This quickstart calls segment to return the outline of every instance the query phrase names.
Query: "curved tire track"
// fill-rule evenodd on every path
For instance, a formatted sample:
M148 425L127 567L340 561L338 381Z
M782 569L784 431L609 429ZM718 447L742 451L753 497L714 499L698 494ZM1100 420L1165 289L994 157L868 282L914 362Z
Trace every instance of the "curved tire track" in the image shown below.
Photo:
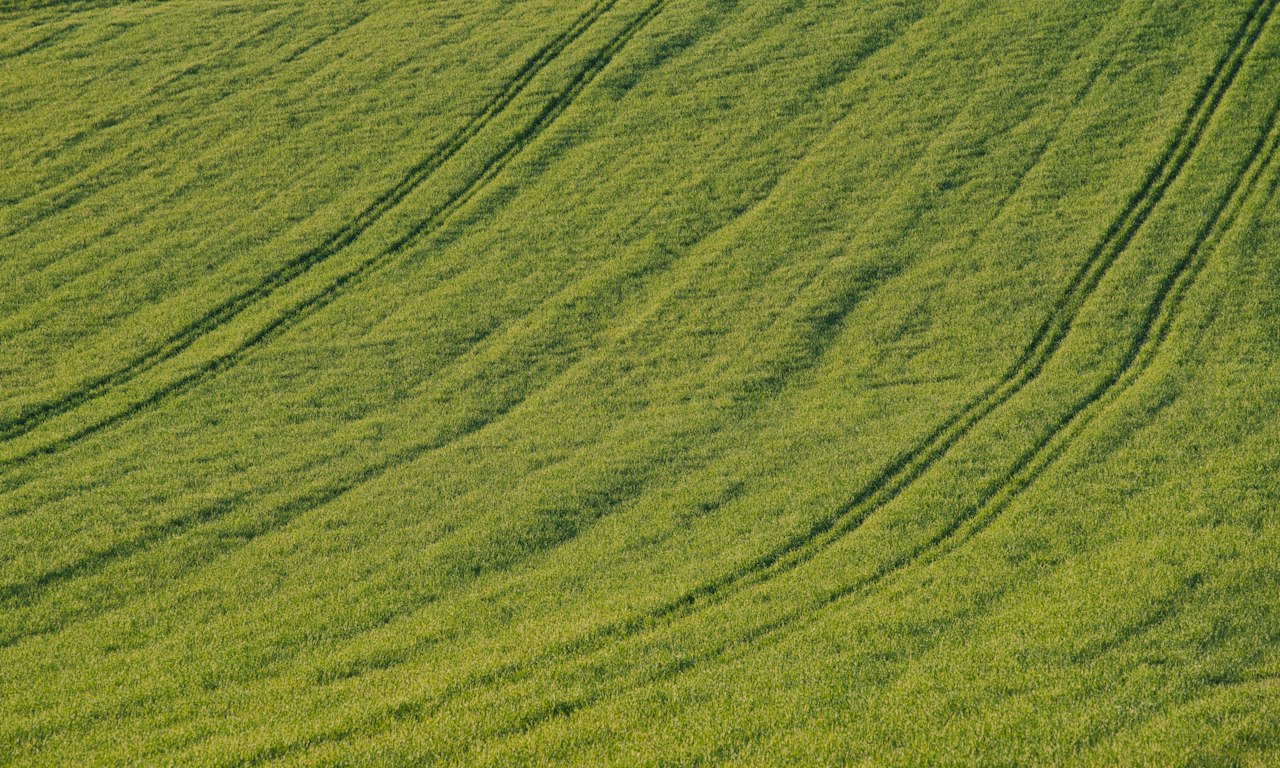
M421 237L437 229L478 194L551 124L559 117L629 41L658 14L667 0L655 0L646 10L636 16L625 28L590 59L563 91L545 105L537 117L514 137L501 153L490 160L482 171L461 191L381 252L364 260L340 275L319 292L306 298L261 327L230 351L217 356L126 407L76 430L60 438L0 460L0 469L10 469L40 457L56 453L154 406L228 369L261 344L285 331L329 304L343 292ZM184 348L197 340L197 336L185 342ZM617 0L607 0L610 6Z
M351 220L326 238L321 244L291 259L258 284L220 303L195 322L170 335L157 346L113 372L94 379L85 386L60 398L29 408L19 416L0 424L0 440L11 440L31 432L44 423L99 397L183 352L198 340L298 278L312 268L343 250L402 201L458 152L518 97L542 70L616 4L617 0L599 0L566 30L544 46L523 64L505 88L479 113L428 156L414 166L391 188L378 197ZM393 244L388 253L401 249L417 234L417 230Z
M969 513L957 519L893 569L902 570L921 557L927 557L932 562L982 531L1004 512L1014 499L1038 480L1057 460L1095 417L1131 389L1147 371L1164 345L1183 300L1198 278L1209 258L1233 226L1280 148L1280 104L1279 100L1268 120L1271 129L1263 131L1255 145L1251 160L1240 172L1210 218L1200 230L1187 253L1163 281L1118 369L1067 412L1040 441L1017 460L1000 482L982 496Z
M1161 283L1154 299L1148 306L1139 329L1117 370L1068 411L1046 436L1016 461L1003 480L985 494L970 514L962 516L920 546L886 564L868 576L825 595L804 610L775 619L699 653L671 661L626 687L623 692L672 678L703 663L728 659L731 649L741 649L740 658L758 650L758 642L767 638L777 640L784 631L802 622L812 621L820 611L850 596L867 593L889 579L915 565L941 558L981 532L1048 469L1098 413L1130 390L1155 360L1168 336L1180 306L1212 254L1231 229L1280 149L1280 100L1276 101L1250 154L1250 161L1244 164L1194 238L1190 248ZM617 696L620 691L612 690L542 707L513 726L484 737L487 741L525 732L545 722Z
M874 512L900 495L987 416L1034 380L1059 348L1079 312L1116 259L1123 252L1179 174L1200 141L1204 131L1275 9L1278 0L1258 0L1201 86L1168 147L1073 278L1063 296L1009 372L934 431L915 448L897 458L849 502L777 548L720 577L633 618L605 626L533 659L506 664L445 689L433 700L405 702L387 714L392 720L428 716L467 690L502 683L551 659L568 657L657 628L727 599L732 594L798 567L858 527ZM773 634L803 618L803 614L779 618L696 658L715 657L730 648ZM817 610L889 574L878 572L865 581L820 600L811 610ZM563 715L566 708L558 705L547 710L547 717ZM675 662L674 673L691 667L695 662Z
M1078 434L1096 414L1125 393L1142 377L1159 352L1173 324L1178 308L1213 252L1228 233L1280 148L1280 101L1269 119L1271 130L1264 130L1254 148L1253 161L1243 168L1183 258L1165 280L1154 302L1150 305L1139 334L1120 369L1065 418L1060 426L1017 462L1004 481L986 495L976 510L988 514L959 520L909 554L896 559L868 577L825 595L806 611L773 620L699 654L669 663L663 670L642 679L631 689L674 677L700 663L747 656L758 649L757 642L766 639L779 640L783 630L814 618L818 612L854 594L865 594L926 557L928 563L940 558L988 527L1013 500L1058 459L1070 443L1071 430ZM560 703L544 708L539 717L526 719L519 730L526 730L541 722L602 700L607 697L594 695L568 704ZM962 535L956 535L971 519L974 524ZM741 654L728 655L733 648L741 648Z
M897 458L849 502L777 548L630 621L598 630L599 639L586 638L574 646L587 647L600 640L614 641L727 598L732 593L798 567L861 525L871 514L895 499L989 414L1032 382L1060 347L1078 313L1117 257L1123 252L1179 174L1199 142L1206 127L1280 0L1258 0L1198 93L1167 150L1074 277L1051 316L1041 326L1010 372L936 429L917 447Z
M984 419L1035 380L1060 347L1080 310L1117 258L1122 254L1179 174L1200 141L1207 126L1280 0L1262 0L1256 2L1237 35L1202 87L1165 154L1070 282L1063 298L1010 371L999 381L928 436L919 446L895 460L865 488L833 514L814 523L809 529L737 570L704 585L659 609L658 614L673 615L696 603L708 601L732 588L740 588L792 569L809 560L831 544L856 529L872 513L896 498Z
M295 323L332 300L342 288L366 273L384 258L400 251L423 233L437 226L476 195L558 117L612 60L623 47L661 11L667 0L655 0L592 58L556 99L546 105L540 115L495 158L469 187L383 253L364 262L331 285L329 291L309 298L293 313L281 316L234 350L155 393L136 408L113 415L77 433L66 440L68 444L111 425L136 412L227 368L260 342ZM8 602L25 600L42 589L105 566L113 561L145 549L164 539L219 516L226 512L226 504L195 510L187 516L150 527L139 536L110 549L87 556L71 564L28 581L9 585L0 590L0 601ZM384 465L377 465L360 474L354 483L327 488L305 496L286 506L285 514L295 514L300 510L332 500L391 468L401 460L436 449L437 445L410 448L403 457L398 454ZM10 460L10 464L64 447L64 443L55 443L52 448L44 447ZM463 428L460 434L448 437L444 444L481 428L487 422L480 420Z
M485 743L529 732L545 723L649 685L668 681L703 664L744 658L760 650L760 641L778 642L789 628L815 620L820 612L845 598L867 593L914 565L937 560L985 529L1023 491L1060 457L1070 442L1101 410L1127 392L1143 375L1162 348L1183 298L1193 285L1210 256L1234 224L1280 147L1279 100L1251 155L1252 160L1243 167L1175 269L1166 277L1119 369L1073 409L1036 446L1021 457L1003 481L985 495L972 514L960 518L919 547L885 565L867 577L825 595L805 609L772 620L696 653L668 661L660 667L652 668L621 689L600 690L566 701L556 701L540 707L511 725L480 737ZM964 535L957 535L970 520L974 523ZM1161 609L1164 616L1176 606Z
M778 548L721 577L628 620L607 625L531 659L505 664L447 687L432 699L406 701L379 716L379 723L429 716L471 689L500 684L547 661L576 655L666 625L671 621L727 599L731 594L801 565L856 528L873 512L897 497L983 419L1033 381L1057 351L1083 305L1165 195L1200 142L1205 129L1275 9L1278 0L1257 0L1198 91L1166 150L1074 276L1050 317L1046 319L1008 373L931 433L920 445L896 459L846 505ZM694 667L699 660L721 657L729 650L775 634L807 616L808 612L777 618L713 649L673 663L664 678ZM248 762L257 764L365 732L358 724L263 751ZM522 724L520 731L592 703L588 700L555 705ZM867 579L823 598L811 610L822 608L889 575L878 571Z

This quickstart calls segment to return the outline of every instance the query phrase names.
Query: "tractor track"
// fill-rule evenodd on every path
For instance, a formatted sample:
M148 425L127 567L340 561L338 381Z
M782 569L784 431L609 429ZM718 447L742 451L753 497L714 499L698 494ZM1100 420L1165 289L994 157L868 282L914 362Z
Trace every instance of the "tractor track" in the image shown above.
M1280 148L1280 105L1279 101L1268 119L1272 129L1263 132L1255 146L1251 161L1239 174L1211 217L1197 234L1192 246L1162 283L1118 369L1061 417L1048 434L1017 460L999 483L985 493L970 511L933 537L910 558L928 557L930 562L945 554L949 543L954 547L972 538L986 528L1024 491L1037 481L1059 458L1095 417L1131 389L1151 366L1168 336L1183 300L1195 283L1211 255L1229 232ZM912 562L902 562L895 570L906 569Z
M824 595L803 610L776 618L701 651L654 667L622 689L612 689L540 706L514 723L482 737L485 742L526 733L542 724L649 685L669 681L706 663L737 661L760 651L762 642L779 642L789 629L814 621L822 611L849 597L869 594L889 579L915 566L928 564L948 554L989 526L1011 502L1061 456L1072 441L1102 409L1126 393L1142 377L1163 347L1182 301L1214 251L1230 231L1280 149L1280 100L1276 104L1250 156L1181 260L1165 278L1119 368L1066 415L1037 445L1021 457L1002 481L986 493L970 515L960 517L921 546L893 560L866 577ZM1199 584L1194 580L1178 594L1181 600ZM1161 618L1176 610L1176 604L1161 608ZM973 523L963 535L958 534L969 522Z
M427 717L467 690L512 681L513 676L556 658L566 658L670 624L674 620L721 602L737 592L800 566L858 527L869 515L895 499L986 417L1033 381L1060 347L1081 308L1154 210L1200 143L1205 130L1280 0L1257 0L1198 91L1167 148L1077 272L1050 317L1045 320L1008 373L935 430L919 446L895 460L849 503L776 549L723 576L640 615L601 628L532 659L503 665L447 688L431 700L409 700L387 710L381 721ZM343 728L340 732L321 734L260 752L249 762L254 765L354 735L360 728ZM802 618L803 614L779 618L702 655L709 658L722 655L728 650L774 634ZM561 716L592 702L559 703L520 727L522 731L544 719ZM863 582L822 599L812 610L816 611L889 575L876 573ZM675 661L672 675L695 666L696 660Z
M332 300L340 290L374 266L381 257L396 253L465 204L494 178L557 118L613 59L622 48L662 10L667 0L655 0L590 60L558 98L547 104L539 116L498 155L467 189L454 198L378 257L366 261L330 285L328 291L310 297L291 313L279 317L235 349L151 395L136 408L120 412L74 434L63 443L55 443L53 450L79 440L229 367L251 348ZM147 548L157 542L219 516L224 509L215 505L150 528L141 535L117 547L84 557L64 567L27 581L6 585L0 592L0 601L10 602L23 600L43 588L103 567L111 562ZM391 468L392 463L371 468L360 474L355 482L321 490L287 504L287 510L336 498ZM45 446L9 460L10 465L51 451ZM480 427L478 423L464 428L462 434L450 437L445 444ZM432 444L424 449L409 450L406 456L440 447ZM17 636L3 644L8 645L22 638Z
M1078 272L1049 318L1044 322L1013 368L999 381L929 435L923 443L894 461L857 495L833 514L814 523L808 530L736 570L683 595L650 614L651 621L687 611L696 604L722 600L729 591L742 588L798 567L862 524L874 512L893 501L996 408L1013 398L1037 377L1061 345L1081 309L1119 255L1123 253L1180 172L1199 143L1210 120L1280 0L1257 1L1230 47L1200 90L1169 148Z
M1076 315L1110 266L1131 240L1172 183L1199 142L1205 128L1279 0L1257 1L1232 43L1204 83L1170 145L1084 265L1078 271L1063 298L1008 374L935 430L918 447L898 458L834 515L821 519L803 533L743 566L628 621L605 627L566 648L565 653L606 641L612 642L722 601L735 592L798 567L859 526L869 515L894 500L986 416L1019 392L1036 377L1061 344Z
M523 64L511 81L483 110L422 161L409 170L397 184L378 197L343 227L328 236L320 245L290 260L260 283L220 303L197 321L167 337L161 344L113 372L94 379L85 386L61 398L27 410L23 414L0 425L0 440L12 440L31 432L44 423L101 396L182 353L193 344L347 247L402 201L463 148L525 90L529 83L550 63L616 4L617 0L601 0L577 18L574 24L547 44ZM437 223L443 211L451 210L458 197L469 197L474 183L374 259L379 260L402 249L432 223ZM70 443L123 419L127 414L122 413L84 428L56 444ZM246 343L246 349L282 325L291 324L286 314ZM170 393L163 390L137 406L138 411ZM198 371L165 389L176 391L194 377L203 375ZM52 452L57 447L48 446L20 456ZM23 462L25 458L0 460L0 467ZM322 300L320 295L294 309L303 313L307 304ZM345 283L355 278L351 276L338 282ZM353 272L367 271L364 265ZM212 370L216 363L202 367ZM230 355L237 355L244 350L238 349Z
M894 500L988 415L1032 382L1060 347L1082 306L1161 200L1199 144L1205 130L1280 0L1258 0L1201 86L1165 151L1073 278L1063 296L1008 373L935 430L919 446L896 459L848 503L781 546L724 575L644 613L601 628L529 660L506 664L445 689L433 699L404 702L386 712L389 720L427 717L467 690L506 682L553 659L566 658L658 628L726 600L735 593L797 568L861 525L871 514ZM772 634L796 622L803 614L774 620L701 656L713 657ZM814 612L890 574L878 572L860 583L823 598L812 608ZM563 715L584 703L551 706L545 714L547 718ZM335 739L322 736L287 749L286 753ZM693 667L696 661L675 662L673 673Z
M1016 461L1003 479L983 495L970 514L959 517L920 546L885 564L868 576L822 596L805 610L782 616L689 657L677 659L649 673L624 690L630 690L675 677L706 662L731 660L757 651L761 640L780 638L787 629L815 619L818 613L846 598L870 592L890 578L913 567L939 559L988 527L1012 502L1050 467L1098 413L1129 391L1151 366L1167 338L1183 299L1194 284L1211 255L1232 228L1280 149L1280 100L1276 101L1246 162L1221 197L1208 220L1201 226L1187 251L1162 282L1118 368L1060 419L1046 436ZM552 703L521 719L518 723L486 737L490 739L526 732L544 722L617 696L619 691L613 691ZM1272 2L1258 30L1265 25L1276 5Z

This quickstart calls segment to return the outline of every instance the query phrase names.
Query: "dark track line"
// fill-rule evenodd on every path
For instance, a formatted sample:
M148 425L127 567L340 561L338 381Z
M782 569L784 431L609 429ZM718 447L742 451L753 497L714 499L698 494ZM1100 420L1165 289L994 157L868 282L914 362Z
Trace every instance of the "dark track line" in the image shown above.
M1036 377L1060 345L1072 321L1109 266L1130 241L1175 178L1198 143L1204 128L1279 0L1259 0L1234 38L1233 47L1224 54L1202 87L1169 148L1073 280L1063 299L1009 373L936 430L919 446L896 460L845 506L776 549L719 578L705 584L628 623L601 631L602 636L612 641L679 614L691 612L696 605L722 601L732 589L740 589L801 565L859 526L870 513L892 501L995 408L1012 398ZM1264 5L1269 5L1266 15L1259 13Z
M386 713L386 717L393 720L424 716L440 709L457 695L474 688L501 682L522 669L553 658L572 655L576 650L598 648L602 642L621 640L645 630L656 627L655 619L665 618L681 608L689 607L697 598L685 597L661 607L657 611L603 628L531 660L504 665L488 672L471 677L460 686L450 686L433 700L405 702ZM359 728L348 728L334 733L318 735L293 744L267 750L251 760L252 765L354 735L359 732ZM1104 67L1097 67L1090 75L1080 93L1088 93ZM1047 147L1041 146L1035 154L1037 158L1042 157ZM566 714L558 705L551 714L555 715ZM1189 121L1190 114L1183 125Z
M427 716L464 691L501 682L520 671L553 658L567 657L662 626L674 619L724 601L735 592L798 567L859 526L872 513L898 496L991 412L1014 396L1036 377L1057 350L1083 304L1159 202L1198 145L1208 123L1276 7L1277 0L1257 0L1230 44L1201 86L1168 147L1079 270L1060 301L1011 370L1004 377L931 433L919 446L895 460L849 503L776 549L643 614L604 627L531 660L503 665L445 690L433 702L406 702L388 714L391 719ZM765 635L795 620L791 619L762 626L752 637Z
M857 528L870 514L896 498L990 413L1013 397L1038 376L1060 346L1080 309L1172 184L1201 139L1205 128L1276 5L1277 0L1262 0L1256 4L1230 49L1201 89L1175 139L1145 183L1074 278L1065 295L1011 371L933 433L920 446L896 460L874 480L834 514L818 521L802 534L740 568L698 588L658 609L651 618L658 619L687 610L695 604L717 598L731 588L741 588L794 568L811 559L828 546ZM1268 6L1265 14L1259 13L1264 4Z
M1232 49L1224 56L1202 88L1168 150L1089 260L1079 272L1057 310L1067 312L1067 328L1080 308L1069 300L1075 295L1080 305L1094 290L1102 275L1090 280L1103 257L1110 245L1112 252L1104 267L1109 265L1130 242L1198 144L1205 127L1275 6L1274 0L1259 25L1253 26L1262 3L1256 4ZM572 655L573 650L600 647L596 639L618 641L650 627L662 626L658 622L711 597L724 594L727 587L751 583L744 577L718 580L641 617L607 627L563 648L556 655ZM779 635L779 631L812 613L803 613L772 621L703 653L674 661L627 689L673 677L697 666L699 662L723 658L731 649L755 650L757 641ZM1014 371L1027 366L1031 372L1017 389L989 408L967 408L933 433L924 445L942 439L943 454L973 426L945 440L952 428L963 425L966 412L980 412L978 420L1015 394L1039 372L1062 340L1046 345L1037 338L1018 361ZM569 714L617 692L611 691L569 702L557 702L523 719L511 732L524 732L547 720ZM357 734L357 730L348 728L337 733L323 734L279 747L267 749L249 759L252 766ZM450 697L447 693L432 702L406 702L386 714L392 720L426 716L441 709ZM467 688L499 682L516 671L538 663L537 659L520 664L508 665L468 681ZM816 611L889 575L885 573L828 596L811 610ZM785 562L784 557L799 547L754 561L766 569ZM927 464L903 483L884 484L898 491L876 506L882 506L927 469ZM1037 337L1047 337L1059 325L1052 317L1043 324ZM973 402L976 406L1000 392L1002 384L995 385ZM1049 354L1037 364L1038 352L1047 349ZM910 461L894 462L904 469L910 468ZM1011 382L1022 379L1016 374L1005 378ZM1157 336L1162 339L1168 328L1161 328ZM857 498L873 498L866 491ZM836 530L834 523L823 530ZM846 526L836 538L851 529ZM788 570L801 563L795 560ZM920 452L925 458L933 452Z
M655 18L661 13L668 0L655 0L639 14L603 49L594 57L588 67L583 69L561 96L547 105L537 119L521 133L502 155L486 170L472 187L455 201L455 208L463 205L500 172L509 160L516 156L536 138L546 126L565 110L578 94L588 86L594 79L613 59L621 49ZM269 748L243 761L243 765L251 766L270 761L311 745L309 739L279 748ZM431 227L432 217L402 239L406 245L420 233Z
M1191 138L1185 146L1185 151L1179 159L1175 160L1172 171L1166 174L1154 175L1157 180L1164 179L1155 189L1150 195L1146 194L1154 188L1148 185L1143 191L1142 196L1148 197L1149 205L1146 205L1145 210L1141 209L1134 209L1140 211L1133 217L1132 230L1126 229L1121 231L1129 233L1118 238L1114 241L1119 244L1111 258L1113 260L1124 248L1133 237L1133 233L1139 228L1146 219L1149 214L1151 209L1159 202L1168 186L1177 175L1182 166L1199 141L1200 134L1203 130L1203 124L1197 129L1192 131ZM1243 56L1247 54L1247 50L1252 47L1252 40L1242 51L1240 58L1233 66L1229 68L1229 73L1220 89L1209 101L1210 106L1205 114L1204 121L1207 122L1208 118L1216 109L1217 105L1226 89L1230 87L1231 81L1234 80L1235 72L1239 70L1240 63L1243 59ZM567 711L571 711L572 707L567 710L564 706L558 705L550 712L552 716L563 714ZM765 629L753 633L748 639L749 642L752 637L757 637L767 633L771 630ZM943 450L944 450L964 435L962 433L947 443ZM766 564L766 567L772 566L773 563L782 562L781 557L777 557L770 562ZM1167 331L1166 327L1157 334L1161 339ZM1038 374L1039 368L1043 366L1043 362L1035 368L1035 373L1031 374L1033 379L1036 372ZM1091 294L1093 287L1096 287L1096 281L1093 281L1093 285L1089 289L1087 293ZM689 664L682 662L680 664L681 668L688 668ZM1033 356L1029 354L1024 354L1024 359L1029 359ZM923 472L923 468L920 472L915 475L910 479L913 479ZM945 432L947 428L945 425L939 432ZM1213 82L1211 78L1210 83L1206 83L1206 91L1208 91L1208 85ZM715 594L716 590L713 588L709 594ZM681 601L680 605L688 602L692 602L692 600L687 601ZM991 409L987 409L982 415L989 413ZM263 759L270 759L271 755L266 755ZM1179 297L1185 291L1179 291L1178 293ZM1081 302L1088 296L1081 297ZM1070 316L1074 317L1075 312L1072 312ZM1256 41L1256 35L1254 35L1253 40ZM1272 11L1274 8L1274 1L1272 5ZM1261 24L1257 29L1261 30ZM1103 250L1099 248L1099 254ZM1168 156L1174 153L1167 153ZM1175 141L1175 146L1179 143ZM1048 321L1045 326L1049 326ZM957 420L952 419L953 423ZM1267 12L1269 17L1270 11ZM1193 109L1193 112L1198 111ZM1050 355L1053 353L1050 350ZM1009 399L1006 396L1005 400Z
M300 46L291 52L280 61L281 66L290 65L317 47L341 35L364 22L374 12L370 10L365 10L357 14L330 31Z
M539 117L514 138L501 155L497 156L469 187L382 254L366 261L330 285L328 291L310 297L292 313L281 316L237 348L153 394L138 409L122 411L66 439L68 444L97 431L227 368L258 343L291 325L332 300L342 288L365 273L384 258L401 250L421 234L441 224L491 181L570 105L630 40L660 12L667 0L656 0L592 58L588 64L559 96L545 106ZM6 602L25 599L41 589L104 567L113 561L135 553L220 515L217 509L203 509L148 530L136 538L25 582L11 584L0 590L0 599ZM337 486L311 494L290 504L287 509L316 500L317 504L334 499L392 468L390 462L363 471L355 483ZM10 464L44 453L47 449L38 449L10 460ZM439 446L427 446L407 450L406 457L426 452ZM462 431L462 436L482 426L478 424ZM15 637L0 645L12 644L22 637Z
M1186 254L1162 282L1120 367L1062 418L1050 433L1019 459L1004 480L987 492L970 515L960 517L925 543L887 564L866 577L827 594L806 610L778 618L694 656L677 660L626 688L623 692L674 677L702 663L725 659L729 650L741 647L743 657L759 648L755 644L796 624L814 620L817 613L847 597L867 593L891 577L919 564L921 557L933 562L983 531L1071 445L1069 430L1081 431L1100 411L1123 395L1141 378L1161 350L1183 300L1212 254L1232 227L1280 148L1280 100L1277 100L1246 163L1223 195L1209 219L1201 227ZM512 727L484 737L489 740L529 731L542 723L619 695L616 689L549 705ZM978 521L962 538L956 535L970 519ZM1069 437L1052 446L1053 440L1066 433Z
M531 731L542 724L645 686L670 680L702 664L745 657L759 650L761 640L779 641L785 631L801 623L812 623L821 611L852 595L865 595L890 578L925 560L932 563L984 530L1072 444L1066 438L1053 448L1049 443L1072 427L1078 433L1107 405L1122 396L1143 376L1162 348L1182 301L1208 260L1234 225L1280 147L1280 100L1276 102L1246 164L1241 169L1184 256L1164 281L1119 369L1063 418L1043 440L1021 457L1003 481L985 495L970 515L962 516L923 545L883 566L867 577L825 595L810 608L775 619L699 653L672 661L620 690L603 690L568 701L559 701L540 708L513 725L482 737L486 742ZM1195 577L1181 587L1174 599L1137 626L1140 631L1166 619L1201 584ZM1114 642L1089 649L1080 660L1097 657ZM962 538L955 535L968 521L978 521ZM976 518L993 499L998 499L981 519Z
M501 154L491 160L484 170L459 193L380 253L361 262L334 280L320 292L307 298L251 335L233 350L204 363L189 373L155 391L144 399L61 438L0 461L0 470L27 463L40 456L53 454L151 407L231 367L258 345L276 336L330 303L343 291L369 274L372 270L425 234L436 229L484 188L530 143L569 106L574 99L609 62L619 49L654 16L666 0L657 0L648 10L634 19L622 33L601 50L558 97L547 104L537 118L516 136Z
M1265 130L1256 145L1252 162L1244 167L1184 257L1162 283L1154 302L1149 305L1140 329L1118 369L1061 418L1048 434L1020 457L1002 479L983 495L970 513L959 517L923 544L891 561L871 575L825 597L815 610L858 592L863 592L916 564L925 564L936 561L989 526L1021 492L1025 490L1056 461L1070 444L1069 439L1052 444L1059 436L1083 429L1095 415L1135 384L1154 360L1170 330L1178 307L1206 262L1209 254L1230 229L1266 168L1270 166L1280 142L1280 134ZM961 536L961 529L972 520L976 524ZM1250 167L1254 170L1246 183L1242 181ZM1270 134L1271 141L1264 154L1263 147ZM1270 121L1275 124L1276 112Z
M1264 130L1255 146L1252 162L1243 169L1184 257L1165 281L1156 301L1149 306L1140 336L1133 345L1124 368L1115 375L1110 383L1121 382L1119 387L1107 386L1066 420L1083 429L1091 416L1082 416L1086 409L1097 407L1094 414L1125 393L1144 374L1159 352L1171 328L1179 305L1214 251L1231 228L1280 148L1280 105L1279 101L1270 118L1271 130ZM1005 483L988 494L983 504L1000 497L987 516L960 538L953 538L967 520L960 520L925 544L935 550L899 558L867 577L826 595L806 612L775 620L698 657L707 661L722 659L730 648L742 647L742 657L756 650L752 643L770 636L778 637L780 631L801 621L812 621L818 612L847 597L868 592L925 557L931 563L955 549L941 550L949 538L956 547L977 535L1048 467L1058 458L1069 443L1063 442L1053 451L1043 452L1052 435L1020 462L1024 468L1031 465L1031 454L1039 454L1043 460L1036 470L1024 476L1025 482ZM688 660L676 663L678 673L697 664ZM1240 183L1251 166L1252 173L1247 181ZM1015 468L1009 478L1019 474ZM657 681L649 678L640 684Z
M1280 104L1279 100L1269 118L1270 130L1264 130L1254 148L1251 161L1242 169L1206 224L1201 228L1187 253L1163 281L1118 369L1061 417L1048 434L1020 457L1000 481L982 496L970 513L957 519L918 550L911 560L926 556L936 559L951 550L941 551L950 542L957 546L971 539L993 523L1020 494L1036 482L1062 455L1076 436L1101 412L1135 385L1150 367L1164 345L1185 295L1195 283L1209 258L1231 229L1280 147ZM960 529L971 520L975 524L961 536Z
M492 412L468 422L444 437L404 448L353 473L350 480L332 484L302 495L278 507L255 527L250 539L261 537L288 524L297 517L335 501L361 486L374 481L396 468L442 449L503 419L543 387L526 393ZM140 536L94 553L28 580L0 586L0 603L27 603L48 587L95 573L114 562L125 559L222 517L231 510L224 503L216 510L201 509L146 529ZM711 232L720 232L749 214L770 197L785 174L780 174L759 198ZM46 627L20 631L6 636L0 634L0 649L30 638L46 634L53 629ZM694 248L713 233L708 233L688 248ZM893 386L904 382L888 382L876 386ZM216 552L215 558L229 552ZM73 620L84 620L82 614Z
M378 197L354 218L314 248L292 259L261 282L216 306L197 321L170 335L157 347L141 355L120 369L91 381L88 385L63 397L29 409L20 416L0 424L0 440L10 440L25 435L51 419L99 397L179 354L197 341L347 247L416 189L429 177L455 155L507 107L549 63L586 32L599 18L616 4L617 0L599 0L578 18L570 28L553 39L522 65L512 80L486 107L427 157L408 171L398 183ZM385 255L403 248L426 227L420 225L389 248ZM0 467L16 463L12 460L0 461ZM102 427L89 427L93 432Z

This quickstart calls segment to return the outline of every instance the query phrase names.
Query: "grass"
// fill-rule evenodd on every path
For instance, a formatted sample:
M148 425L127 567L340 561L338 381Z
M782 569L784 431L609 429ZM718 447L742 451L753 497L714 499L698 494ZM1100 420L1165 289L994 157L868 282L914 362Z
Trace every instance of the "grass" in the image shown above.
M17 765L1029 764L1264 765L1278 760L1280 473L1279 27L1275 0L1046 2L1041 0L452 2L0 2L0 501L0 762Z

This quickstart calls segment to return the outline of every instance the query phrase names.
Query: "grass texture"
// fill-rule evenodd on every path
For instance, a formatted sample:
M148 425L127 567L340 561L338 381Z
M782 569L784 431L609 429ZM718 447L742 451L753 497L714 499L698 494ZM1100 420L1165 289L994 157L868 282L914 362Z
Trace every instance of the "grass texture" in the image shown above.
M1271 765L1280 754L1280 0L1194 0L520 0L0 0L0 761L21 766L776 765Z

